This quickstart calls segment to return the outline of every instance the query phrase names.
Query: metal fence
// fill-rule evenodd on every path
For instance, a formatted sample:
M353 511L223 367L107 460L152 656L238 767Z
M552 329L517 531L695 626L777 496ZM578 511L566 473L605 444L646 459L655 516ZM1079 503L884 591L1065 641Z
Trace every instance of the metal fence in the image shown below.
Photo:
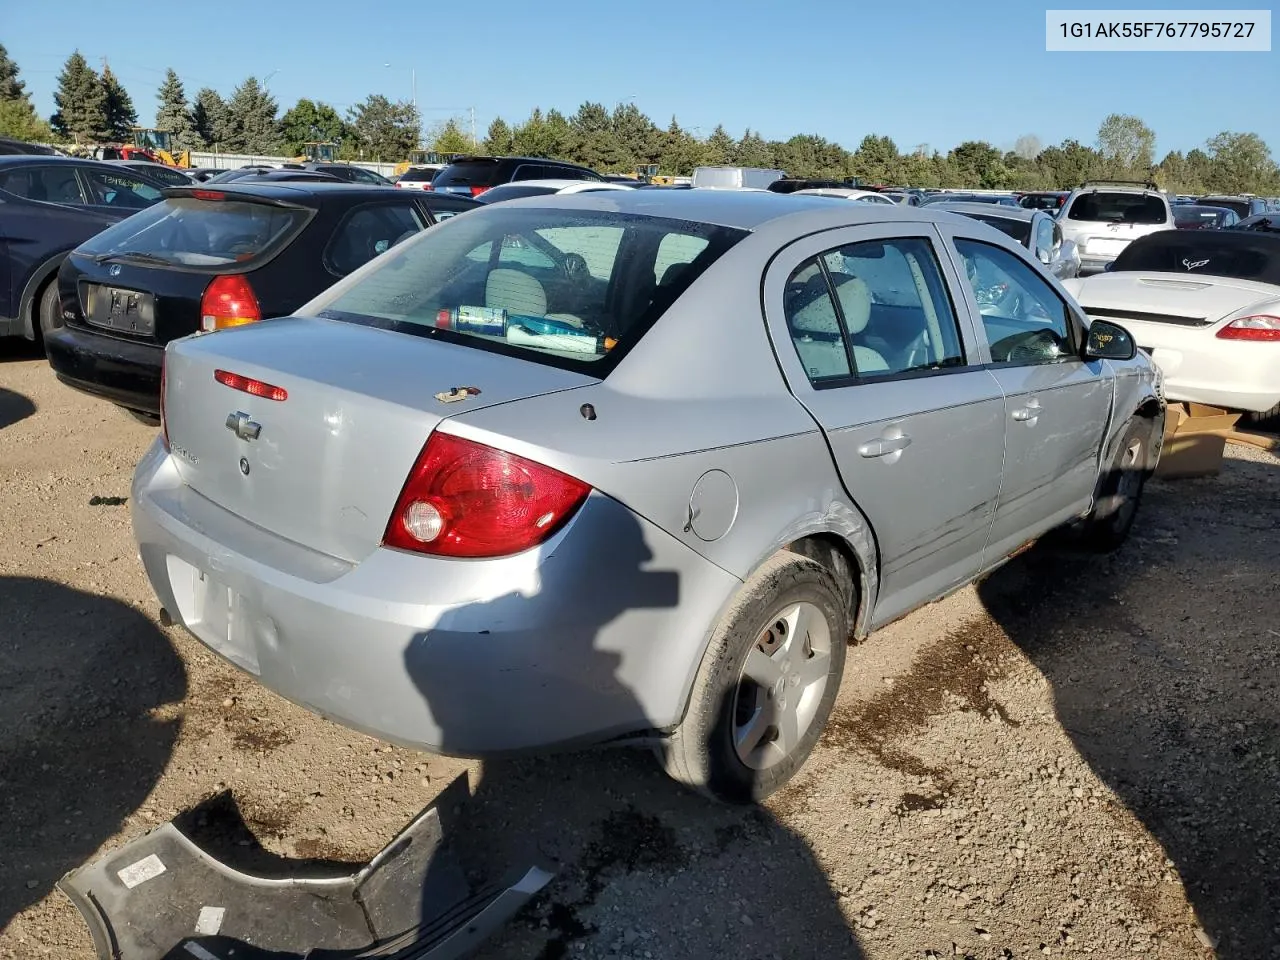
M192 151L190 155L192 167L210 167L218 169L233 169L249 165L277 165L296 162L296 158L290 157L238 154L200 151ZM394 173L395 164L369 161L359 161L351 164L389 177Z

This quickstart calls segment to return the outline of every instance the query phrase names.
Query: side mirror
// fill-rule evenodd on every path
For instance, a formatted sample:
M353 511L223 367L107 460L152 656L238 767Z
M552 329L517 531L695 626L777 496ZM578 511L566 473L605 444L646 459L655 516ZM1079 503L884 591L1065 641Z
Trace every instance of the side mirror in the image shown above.
M1089 328L1083 353L1085 359L1105 359L1123 361L1132 360L1136 355L1136 346L1131 335L1125 328L1105 320L1093 319Z

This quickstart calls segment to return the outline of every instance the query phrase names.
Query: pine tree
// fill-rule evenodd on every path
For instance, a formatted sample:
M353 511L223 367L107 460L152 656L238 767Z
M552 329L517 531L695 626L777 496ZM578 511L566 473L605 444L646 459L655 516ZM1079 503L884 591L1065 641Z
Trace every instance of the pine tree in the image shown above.
M201 145L200 140L195 129L191 112L188 107L184 87L179 77L173 69L169 68L156 97L160 105L156 114L156 128L170 132L172 136L173 149L181 151L193 149Z
M228 149L254 154L271 154L280 147L280 132L277 117L277 103L255 77L250 76L237 87L227 105L229 124Z
M502 118L498 117L493 120L488 129L486 137L483 143L483 150L490 155L502 156L510 154L513 148L513 137L511 129Z
M106 93L99 77L91 68L78 49L67 60L58 78L58 87L53 96L58 111L49 119L54 131L64 137L80 142L99 142L110 138L106 109Z
M474 148L468 136L463 132L455 118L450 118L436 137L433 146L434 151L442 154L465 153Z
M18 72L18 67L10 58L4 46L0 44L0 102L24 100L30 105L29 93L25 90L25 83L17 78Z
M225 101L214 89L206 87L198 91L192 109L192 122L196 137L201 145L208 148L216 148L224 151L229 149L228 144L232 136L230 116Z
M132 130L138 125L138 116L130 96L121 84L108 65L104 63L101 82L105 97L105 106L106 126L112 138L126 143L132 141Z

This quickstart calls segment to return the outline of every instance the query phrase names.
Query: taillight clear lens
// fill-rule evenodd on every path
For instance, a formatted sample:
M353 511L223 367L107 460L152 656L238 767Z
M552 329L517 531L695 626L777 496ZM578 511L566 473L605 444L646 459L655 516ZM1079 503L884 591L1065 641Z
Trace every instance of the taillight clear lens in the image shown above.
M245 277L239 274L218 276L213 279L206 289L201 301L201 330L206 332L238 326L260 321L262 317L261 309L253 289Z
M547 539L575 513L590 492L589 486L552 468L489 446L446 434L433 433L422 450L399 497L382 540L386 546L440 556L478 558L506 556L526 550Z
M1224 339L1254 341L1271 341L1280 342L1280 317L1269 315L1256 315L1234 320L1217 332L1217 338Z

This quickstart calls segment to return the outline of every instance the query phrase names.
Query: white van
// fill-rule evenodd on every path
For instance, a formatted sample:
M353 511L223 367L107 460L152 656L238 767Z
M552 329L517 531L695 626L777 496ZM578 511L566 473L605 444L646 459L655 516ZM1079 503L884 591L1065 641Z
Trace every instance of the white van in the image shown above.
M786 176L783 170L730 166L704 166L694 169L691 185L695 188L745 189L766 189L774 182Z

